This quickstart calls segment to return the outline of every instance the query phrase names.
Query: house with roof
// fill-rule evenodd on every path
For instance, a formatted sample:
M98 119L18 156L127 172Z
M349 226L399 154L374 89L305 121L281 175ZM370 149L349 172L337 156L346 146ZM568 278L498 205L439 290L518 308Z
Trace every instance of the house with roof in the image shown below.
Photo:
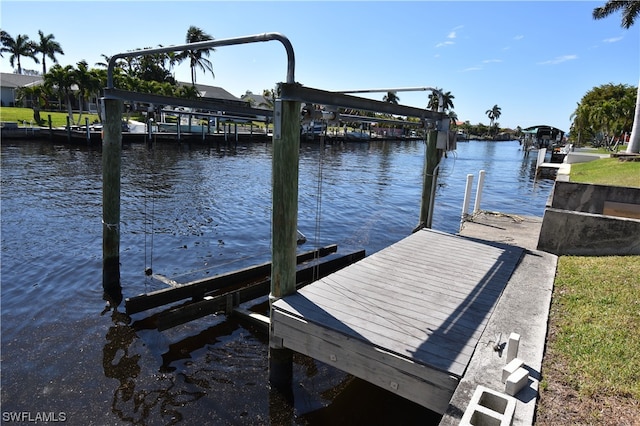
M40 75L25 75L9 73L0 73L0 78L1 98L2 106L16 106L16 92L18 88L25 87L36 84L43 84L43 77ZM221 100L226 103L240 105L246 105L247 101L241 99L233 95L221 87L198 84L194 85L202 98L207 98ZM186 85L190 83L179 83L177 84Z
M18 88L41 84L43 83L43 77L40 75L28 75L8 73L0 73L0 100L2 106L16 106L16 91Z

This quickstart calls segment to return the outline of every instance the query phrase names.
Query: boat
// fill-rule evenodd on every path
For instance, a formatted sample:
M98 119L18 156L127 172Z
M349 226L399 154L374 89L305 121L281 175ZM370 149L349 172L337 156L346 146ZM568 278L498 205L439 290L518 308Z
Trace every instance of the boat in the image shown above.
M320 137L324 130L325 132L325 127L322 122L311 121L311 122L303 124L301 130L301 136L309 140L313 140Z
M346 140L353 141L369 141L372 137L368 134L370 133L360 132L346 132L345 137Z

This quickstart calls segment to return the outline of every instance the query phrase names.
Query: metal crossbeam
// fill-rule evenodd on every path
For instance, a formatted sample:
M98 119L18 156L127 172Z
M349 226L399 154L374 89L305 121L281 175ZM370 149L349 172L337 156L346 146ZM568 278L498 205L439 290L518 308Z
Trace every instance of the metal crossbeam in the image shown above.
M280 96L282 100L296 101L304 103L308 103L361 110L398 115L417 118L424 121L438 121L447 118L447 114L414 107L401 105L349 95L343 93L326 91L312 88L305 87L299 84L282 83L280 86Z
M182 106L201 109L209 111L222 111L249 115L266 116L271 117L273 114L272 110L260 109L221 99L203 98L192 99L172 97L153 94L128 91L114 88L110 89L104 89L105 94L105 98L109 98L160 105Z

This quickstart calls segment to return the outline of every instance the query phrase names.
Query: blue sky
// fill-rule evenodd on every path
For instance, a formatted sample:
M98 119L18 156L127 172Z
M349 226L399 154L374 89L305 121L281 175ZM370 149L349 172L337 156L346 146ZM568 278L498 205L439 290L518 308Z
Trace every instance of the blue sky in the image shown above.
M92 66L103 57L139 48L184 44L187 28L193 24L218 39L270 32L280 32L292 41L296 57L296 81L307 86L329 90L436 86L454 94L455 110L460 120L488 124L487 110L496 104L503 110L499 122L502 127L527 127L538 124L549 124L568 131L571 115L583 95L593 87L606 83L638 85L640 73L640 23L628 30L621 28L619 14L597 22L590 17L592 10L606 1L420 1L398 2L366 1L283 2L213 1L90 1L46 2L1 0L0 5L0 26L12 36L25 33L33 40L38 40L38 30L54 35L66 54L57 56L61 65L74 65L83 58ZM197 82L222 87L239 97L248 89L258 94L286 78L286 54L281 44L275 41L250 45L220 47L212 55L215 77L198 72ZM428 100L426 92L399 92L400 103L424 108ZM187 63L175 69L177 80L191 81ZM0 60L0 71L12 72L6 53ZM41 66L23 58L23 68L41 70ZM381 100L384 93L370 96Z

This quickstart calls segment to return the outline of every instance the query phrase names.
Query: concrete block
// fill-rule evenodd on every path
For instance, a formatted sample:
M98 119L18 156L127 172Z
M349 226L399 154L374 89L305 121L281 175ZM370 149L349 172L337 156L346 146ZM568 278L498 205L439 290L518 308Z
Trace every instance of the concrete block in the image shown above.
M502 383L506 383L507 379L511 375L520 368L523 367L524 363L521 359L517 358L515 358L505 366L502 371Z
M509 395L514 396L523 388L527 385L529 377L528 370L522 367L520 367L513 373L507 378L505 386L505 392Z
M606 215L547 208L545 211L538 241L537 249L558 255L597 256L612 255L640 255L640 247L637 236L640 232L640 220Z
M516 405L516 399L483 386L478 386L475 391L469 404L461 420L460 425L469 426L506 426L511 425L515 411Z
M511 333L508 343L507 348L507 353L506 362L509 363L514 359L517 358L519 347L520 339L520 335L516 333Z

